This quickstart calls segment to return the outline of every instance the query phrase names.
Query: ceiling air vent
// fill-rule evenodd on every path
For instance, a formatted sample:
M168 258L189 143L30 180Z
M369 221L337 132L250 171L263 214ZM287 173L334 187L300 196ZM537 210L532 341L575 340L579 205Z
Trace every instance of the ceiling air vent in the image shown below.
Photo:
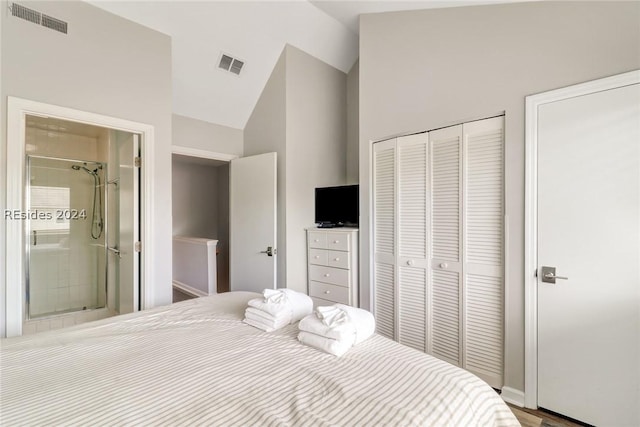
M237 75L239 75L244 65L244 61L241 61L226 54L221 54L221 55L218 67L223 70L228 71Z
M12 3L10 8L12 16L49 28L62 33L67 34L68 23L64 21L54 18L16 3Z

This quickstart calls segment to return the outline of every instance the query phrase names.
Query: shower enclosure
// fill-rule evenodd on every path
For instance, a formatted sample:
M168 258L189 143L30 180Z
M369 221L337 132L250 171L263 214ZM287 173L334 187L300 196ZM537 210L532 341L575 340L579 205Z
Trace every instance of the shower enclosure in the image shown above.
M24 228L25 245L24 266L23 333L30 333L49 330L139 310L139 235L139 195L140 169L135 163L140 152L138 135L124 131L46 117L26 116L25 147Z
M0 335L11 337L66 327L121 314L129 313L153 305L154 297L151 278L152 252L145 249L147 241L153 249L151 221L152 213L149 209L154 188L152 163L143 162L142 153L153 159L153 126L124 119L9 96L6 101L7 113L6 176L3 244L6 261L3 273L6 284L0 303L4 318L0 329Z
M83 310L103 308L107 306L107 255L106 236L108 224L106 220L107 200L106 194L107 168L105 163L36 156L29 155L27 159L28 183L26 196L28 217L27 230L29 238L27 280L27 319L31 319Z

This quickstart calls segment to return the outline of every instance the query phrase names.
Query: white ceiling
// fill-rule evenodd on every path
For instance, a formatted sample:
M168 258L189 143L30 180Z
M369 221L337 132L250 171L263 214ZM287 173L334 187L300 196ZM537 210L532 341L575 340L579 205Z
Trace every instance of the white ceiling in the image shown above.
M239 129L243 129L285 45L290 44L347 73L358 58L358 14L390 11L491 3L496 1L355 1L323 0L255 1L238 0L232 1L183 1L179 0L113 1L88 0L95 6L171 36L172 40L173 113ZM222 52L246 62L240 76L216 68Z

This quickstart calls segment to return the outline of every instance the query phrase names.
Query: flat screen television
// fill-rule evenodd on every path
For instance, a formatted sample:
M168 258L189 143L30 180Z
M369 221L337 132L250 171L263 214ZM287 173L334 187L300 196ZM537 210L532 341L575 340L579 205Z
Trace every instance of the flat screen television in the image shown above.
M324 187L315 189L315 221L318 226L323 227L358 226L359 218L359 185L347 185L345 186Z

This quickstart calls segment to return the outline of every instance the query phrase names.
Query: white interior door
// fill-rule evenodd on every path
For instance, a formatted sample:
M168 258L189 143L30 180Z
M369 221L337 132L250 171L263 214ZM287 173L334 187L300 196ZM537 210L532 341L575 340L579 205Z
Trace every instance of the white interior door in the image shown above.
M277 153L267 153L263 154L235 159L230 162L230 290L260 292L267 288L276 289L276 268L277 196L276 192L277 178Z
M139 227L139 168L135 166L135 158L139 156L139 135L115 130L115 150L117 154L117 163L115 169L116 176L111 176L110 181L118 184L110 184L110 190L116 197L111 199L116 203L117 217L112 217L114 220L112 224L115 228L115 233L109 233L114 239L109 242L110 252L110 264L115 261L115 267L117 311L121 314L139 311L139 254L135 248L136 242L140 240Z
M595 425L640 426L640 84L626 86L540 105L538 109L538 213L538 286L538 406ZM543 282L542 266L555 267L558 278L555 284Z

